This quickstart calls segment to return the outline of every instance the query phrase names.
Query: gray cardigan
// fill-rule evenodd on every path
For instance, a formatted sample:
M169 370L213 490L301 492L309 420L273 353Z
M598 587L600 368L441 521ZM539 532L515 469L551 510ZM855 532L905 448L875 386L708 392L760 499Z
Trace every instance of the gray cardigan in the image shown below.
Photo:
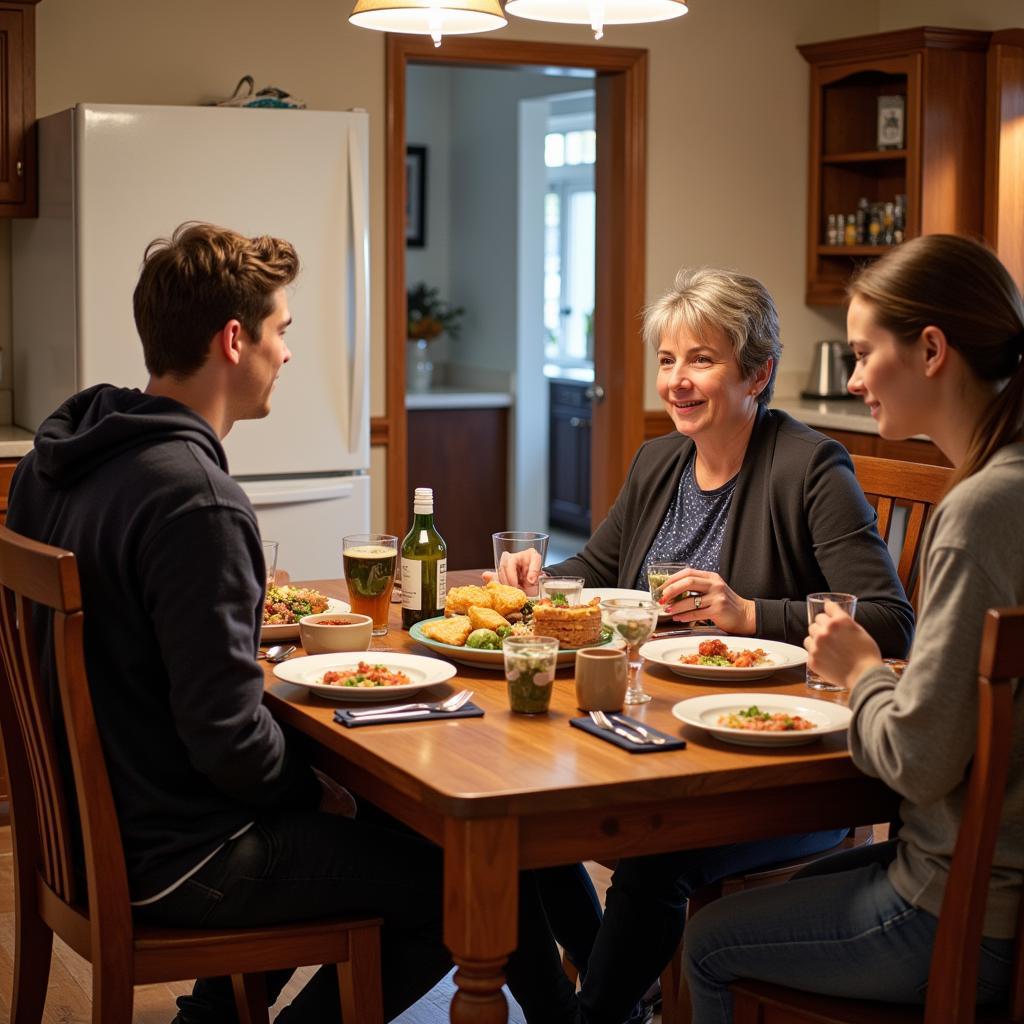
M885 656L905 657L913 636L914 615L875 524L877 518L855 479L850 458L843 446L780 411L761 408L739 474L721 551L720 574L739 596L755 599L758 637L800 644L807 634L806 593L829 590L852 593L859 597L856 618L878 642ZM608 515L579 554L545 570L550 573L583 576L590 587L632 587L675 494L682 471L694 448L693 441L677 432L646 442L637 452L624 485Z

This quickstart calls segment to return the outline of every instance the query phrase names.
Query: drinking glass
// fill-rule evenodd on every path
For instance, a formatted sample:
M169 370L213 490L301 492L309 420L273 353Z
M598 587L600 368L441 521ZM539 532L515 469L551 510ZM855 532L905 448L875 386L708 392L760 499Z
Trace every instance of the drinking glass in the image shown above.
M618 598L607 600L601 603L603 622L626 641L629 664L629 682L624 704L641 704L650 701L651 697L643 689L639 671L642 663L638 650L656 628L661 608L656 602L637 598Z
M546 713L549 707L557 664L559 641L555 638L536 636L510 636L505 638L502 646L510 707L513 712L528 714Z
M679 572L690 568L689 563L652 562L648 569L648 582L652 601L660 603L664 586L670 577Z
M554 605L563 603L574 606L580 603L584 582L583 577L572 577L552 576L550 577L541 577L539 581L539 595L540 599L549 598Z
M825 602L832 602L852 617L855 613L857 598L853 594L824 592L807 595L808 619L808 625L812 624L816 616L825 611ZM808 665L806 672L806 685L812 689L822 691L844 691L846 687L827 680L812 671Z
M279 542L275 541L262 541L262 548L265 570L265 582L268 589L275 584Z
M398 538L392 535L376 534L359 534L344 536L342 545L343 569L353 613L369 615L373 621L372 636L385 636L388 631L388 617L391 593L394 582L398 548Z
M545 561L549 537L546 533L524 531L506 531L492 534L495 572L499 571L504 556L513 554L533 548L539 551L541 566Z

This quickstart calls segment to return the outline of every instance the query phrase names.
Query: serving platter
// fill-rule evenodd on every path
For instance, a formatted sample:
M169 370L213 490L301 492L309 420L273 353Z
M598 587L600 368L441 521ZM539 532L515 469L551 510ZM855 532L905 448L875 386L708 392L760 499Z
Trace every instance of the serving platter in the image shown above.
M504 659L502 650L487 650L446 644L423 635L422 627L431 622L440 621L445 617L441 616L412 625L409 632L412 639L443 656L464 665L503 671ZM557 657L558 667L573 665L578 648L560 648ZM603 631L603 640L590 646L622 646L621 640Z
M264 624L261 629L261 643L276 643L282 640L298 638L299 634L299 623L297 621L292 623L276 624ZM328 597L328 605L324 612L328 613L341 614L351 611L351 605L344 601Z
M720 740L736 744L758 746L787 746L813 742L826 735L846 730L851 718L851 712L846 706L833 702L786 694L762 693L713 694L690 698L676 704L672 709L673 715L682 722L703 729ZM781 713L799 716L813 723L814 728L798 731L752 731L719 724L719 718L748 708L754 705L768 714Z
M769 660L765 663L749 667L683 664L680 659L697 653L701 643L716 638L698 634L650 641L641 646L640 653L643 658L660 665L683 677L713 683L722 682L751 681L768 677L780 670L797 667L806 664L807 653L803 648L777 641L747 637L719 636L731 650L762 649Z
M363 703L389 701L396 697L404 697L452 678L458 670L452 665L438 659L398 652L370 651L334 653L293 658L275 665L274 673L279 679L303 687L320 696L333 700ZM402 672L410 678L410 684L368 688L344 687L320 682L326 671L352 669L362 661L372 665L384 665L389 671Z

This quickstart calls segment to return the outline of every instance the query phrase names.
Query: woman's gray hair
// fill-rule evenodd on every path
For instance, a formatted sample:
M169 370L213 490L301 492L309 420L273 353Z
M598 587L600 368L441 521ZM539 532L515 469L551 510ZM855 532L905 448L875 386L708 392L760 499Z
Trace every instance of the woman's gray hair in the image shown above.
M672 289L644 310L643 339L656 351L664 337L684 328L701 338L709 328L720 328L730 340L744 379L752 378L769 358L774 362L768 382L756 399L762 405L770 404L782 349L779 333L778 314L772 297L760 281L733 271L710 267L682 268L677 274Z

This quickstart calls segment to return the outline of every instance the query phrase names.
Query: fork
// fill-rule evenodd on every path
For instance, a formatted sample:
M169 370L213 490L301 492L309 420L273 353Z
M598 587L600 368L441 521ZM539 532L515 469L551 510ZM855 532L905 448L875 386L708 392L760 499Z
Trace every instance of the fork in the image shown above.
M466 704L473 695L473 691L467 690L462 690L440 701L424 703L413 703L382 708L374 708L350 711L349 717L356 718L414 712L431 712L435 711L452 712L459 710Z
M626 729L613 724L611 720L601 711L590 711L589 714L592 721L601 729L612 732L638 745L647 745L650 741L626 730Z

